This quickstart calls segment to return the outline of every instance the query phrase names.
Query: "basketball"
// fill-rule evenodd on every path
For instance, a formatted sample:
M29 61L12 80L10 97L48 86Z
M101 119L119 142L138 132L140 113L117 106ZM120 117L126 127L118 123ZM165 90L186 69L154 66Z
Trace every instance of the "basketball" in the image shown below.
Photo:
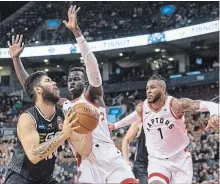
M92 131L97 127L99 119L99 114L97 109L91 105L86 103L79 103L72 107L71 111L76 113L76 117L78 118L78 121L75 126L80 126L80 128L75 132L82 134L87 134Z

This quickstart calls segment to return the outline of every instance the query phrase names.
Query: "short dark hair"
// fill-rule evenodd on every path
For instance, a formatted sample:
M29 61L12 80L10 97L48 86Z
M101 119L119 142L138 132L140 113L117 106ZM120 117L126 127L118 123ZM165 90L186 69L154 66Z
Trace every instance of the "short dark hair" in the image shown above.
M167 82L165 80L161 75L157 74L153 74L148 80L161 80L165 82Z
M40 81L41 77L44 76L48 76L46 72L41 71L37 71L35 72L28 76L28 77L25 82L24 87L24 89L27 95L35 102L36 102L36 95L34 91L34 87L36 87Z
M83 66L70 66L68 76L69 74L70 73L75 71L79 71L83 73L84 77L86 83L88 83L88 77L87 79L86 68Z
M161 75L157 74L153 74L148 80L148 81L152 80L156 80L160 81L161 85L165 87L166 89L166 81Z

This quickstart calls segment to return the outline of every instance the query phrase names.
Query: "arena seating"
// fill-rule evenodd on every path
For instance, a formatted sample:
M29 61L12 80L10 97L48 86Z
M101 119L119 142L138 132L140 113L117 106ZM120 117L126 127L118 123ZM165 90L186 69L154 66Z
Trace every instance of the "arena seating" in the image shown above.
M160 15L160 7L171 4L171 2L101 2L92 3L88 1L80 2L59 1L49 2L44 2L29 2L10 17L0 23L0 47L7 47L7 40L10 40L12 35L19 34L23 34L25 44L30 46L37 45L36 41L39 41L38 45L58 44L71 42L75 42L71 33L62 25L56 30L48 31L44 25L47 19L67 19L66 13L70 4L76 3L76 5L82 7L79 16L79 25L84 35L88 41L95 41L145 34L149 34L169 30L216 20L219 18L219 2L172 2L175 7L175 12L171 15ZM192 155L194 167L193 180L193 184L217 184L219 180L220 169L219 168L219 132L211 130L204 131L209 115L206 111L206 113L186 113L185 116L187 124L188 133L191 142L188 148ZM13 153L13 148L17 141L16 136L6 137L2 137L2 128L16 128L17 121L20 114L33 104L22 101L21 96L7 96L7 94L0 95L0 183L3 183L8 162L9 162ZM76 182L76 161L67 142L60 148L54 172L56 179L62 184L71 184ZM210 100L215 98L215 102L219 102L219 82L191 87L184 86L167 90L169 94L178 98L183 97L194 99ZM146 94L145 90L136 90L123 92L107 93L104 95L107 106L118 105L125 105L127 109L126 115L133 111L135 107L138 103L146 98ZM120 83L132 81L145 81L152 73L143 71L135 68L130 72L121 71L120 75L113 72L106 84ZM122 139L128 129L128 127L112 132L112 136L118 148L120 149ZM60 87L66 87L67 83L66 77L57 76L53 77ZM130 155L130 160L133 161L136 149L136 140L131 142ZM215 61L211 67L201 72L219 71L219 63ZM166 71L158 71L167 79ZM4 86L0 82L0 86Z
M135 2L98 2L94 3L88 2L76 2L76 5L81 7L81 11L79 15L79 25L88 41L95 41L114 38L159 32L197 24L215 20L219 18L218 2L174 2L170 3L166 2ZM8 20L0 24L0 37L1 35L0 45L6 47L8 39L14 34L24 34L25 41L26 45L35 43L35 41L40 41L40 44L57 44L69 42L73 42L71 34L67 29L64 29L63 25L56 30L47 32L46 28L40 29L47 19L63 19L67 18L66 12L71 2L29 2L30 6L23 11L18 13L12 19L8 18ZM173 4L175 7L175 12L171 15L160 15L160 8L168 4ZM36 30L40 30L41 37L34 37L36 34Z
M199 113L195 114L187 113L185 116L188 127L188 133L191 142L188 148L193 157L194 169L193 184L205 184L206 182L215 184L219 178L219 167L218 163L219 157L219 145L218 132L212 130L204 131L209 115L208 113ZM74 183L76 178L76 161L71 152L71 150L67 143L65 143L60 150L55 169L54 174L61 184ZM14 96L10 97L5 97L0 99L2 105L0 109L0 116L1 120L0 125L2 127L16 127L17 116L25 109L28 108L28 104L22 104L19 98ZM169 91L170 94L179 97L186 97L194 99L198 99L209 100L218 94L218 83L204 86L197 86L189 88L180 88ZM10 160L13 153L13 147L17 141L15 137L9 138L0 138L0 182L4 180L4 175L7 168L7 164ZM129 112L133 111L136 104L145 98L145 91L136 91L134 92L125 93L122 102L129 106L127 108ZM117 131L113 131L113 139L120 150L120 148L122 139L129 127ZM134 159L136 140L131 143L130 156L131 161ZM116 94L110 95L109 93L105 99L107 102L108 98L113 98ZM127 103L126 99L132 101L133 105Z

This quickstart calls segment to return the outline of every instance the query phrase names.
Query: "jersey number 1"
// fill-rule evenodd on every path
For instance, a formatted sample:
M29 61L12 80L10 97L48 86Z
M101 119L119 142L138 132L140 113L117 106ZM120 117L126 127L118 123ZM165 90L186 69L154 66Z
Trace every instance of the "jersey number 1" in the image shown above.
M163 139L163 136L161 128L156 129L160 132L161 139Z

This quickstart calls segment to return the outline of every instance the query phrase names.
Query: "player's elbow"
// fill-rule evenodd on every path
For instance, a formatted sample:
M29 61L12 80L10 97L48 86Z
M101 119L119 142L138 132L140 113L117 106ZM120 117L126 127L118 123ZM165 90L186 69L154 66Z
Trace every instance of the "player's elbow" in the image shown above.
M29 155L28 158L31 163L34 164L34 165L39 163L40 161L40 159L35 156L31 155Z
M32 153L32 151L28 151L27 153L26 151L26 154L28 158L28 159L32 164L36 164L40 162L42 159L39 159L41 158L37 156Z

